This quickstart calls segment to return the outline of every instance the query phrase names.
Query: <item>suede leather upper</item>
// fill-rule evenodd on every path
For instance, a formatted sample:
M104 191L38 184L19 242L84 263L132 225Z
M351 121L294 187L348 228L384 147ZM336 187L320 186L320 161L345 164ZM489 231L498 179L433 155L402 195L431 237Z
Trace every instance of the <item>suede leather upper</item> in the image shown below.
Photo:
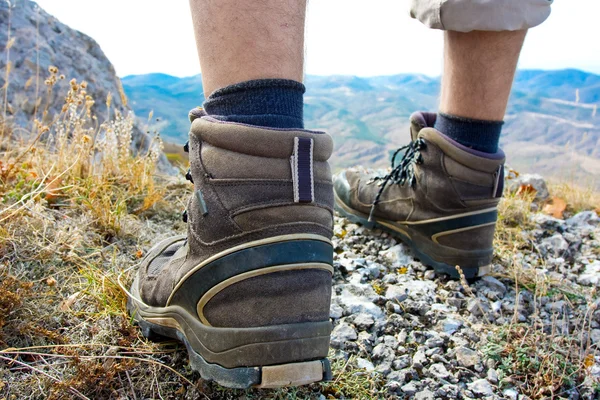
M189 145L191 172L194 184L194 193L188 203L188 229L187 242L168 260L159 257L149 269L153 257L165 249L168 244L154 251L143 262L140 269L140 290L143 301L148 305L165 306L175 287L188 272L205 260L228 249L250 242L281 235L300 234L315 234L329 239L332 235L333 207L333 190L331 174L327 160L331 154L333 146L331 137L325 133L290 129L269 129L234 123L228 123L193 114ZM311 138L314 142L314 202L305 204L294 202L293 184L290 163L295 137ZM205 211L200 205L201 198L205 204ZM155 265L160 259L162 267Z
M488 157L461 147L431 127L435 121L435 114L414 114L411 118L411 138L425 140L424 148L420 150L422 161L413 165L416 178L414 185L406 184L402 185L390 183L386 186L373 213L374 218L396 222L416 222L457 215L496 207L500 197L498 193L499 171L503 168L504 156L503 152ZM365 215L369 215L373 204L380 189L381 181L373 178L384 176L388 171L367 170L360 167L346 170L335 177L334 182L336 194L344 204ZM456 245L465 246L464 235L449 236L443 238L450 247ZM490 248L493 237L493 229L486 228L482 245ZM471 240L481 232L470 232Z

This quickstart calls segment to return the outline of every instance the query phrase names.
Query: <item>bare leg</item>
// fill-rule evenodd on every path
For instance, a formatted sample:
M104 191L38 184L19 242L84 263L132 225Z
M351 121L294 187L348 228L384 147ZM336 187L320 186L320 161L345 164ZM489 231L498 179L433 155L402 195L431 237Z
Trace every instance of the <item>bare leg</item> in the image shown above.
M190 4L201 67L204 91L206 98L217 89L248 80L273 78L294 80L301 83L303 76L304 38L306 0L259 0L249 1L227 0L190 0Z
M502 121L505 113L519 56L527 30L515 31L490 32L476 31L465 33L450 31L445 32L444 72L443 73L440 111L444 113L472 119L494 121Z

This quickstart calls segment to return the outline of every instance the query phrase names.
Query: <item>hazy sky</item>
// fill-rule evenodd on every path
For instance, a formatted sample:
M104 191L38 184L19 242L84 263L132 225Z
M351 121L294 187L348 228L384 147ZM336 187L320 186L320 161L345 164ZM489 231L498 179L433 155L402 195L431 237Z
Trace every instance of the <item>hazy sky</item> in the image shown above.
M319 75L344 74L367 76L413 72L439 76L441 70L442 33L429 30L408 16L408 0L312 0L309 5L307 28L307 50L306 73ZM162 72L177 76L189 76L200 72L187 0L37 0L38 4L66 24L91 36L98 42L121 76L154 72ZM555 0L553 12L547 23L530 31L520 62L520 68L558 69L570 67L600 73L600 0Z

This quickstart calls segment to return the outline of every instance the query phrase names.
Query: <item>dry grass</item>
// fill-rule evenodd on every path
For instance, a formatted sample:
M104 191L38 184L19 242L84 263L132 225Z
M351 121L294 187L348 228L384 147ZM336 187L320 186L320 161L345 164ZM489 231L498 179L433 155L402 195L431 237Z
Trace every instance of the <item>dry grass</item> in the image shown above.
M555 183L549 183L549 190L551 195L565 200L567 204L567 211L574 213L587 210L595 210L600 214L600 194L592 185L584 187L572 182L557 182Z
M535 197L535 193L505 193L505 197L500 202L498 209L498 220L496 227L494 242L495 248L495 253L502 265L513 267L520 265L520 263L514 261L514 256L520 251L524 251L531 252L533 249L531 240L528 236L528 231L534 226L531 220L532 214L532 205ZM503 272L509 276L522 275L522 271L511 268Z
M146 246L159 228L147 219L159 215L167 221L176 220L178 212L170 211L163 199L167 190L166 183L156 179L156 167L161 148L160 139L156 139L145 154L134 154L131 149L133 116L112 112L114 119L100 123L90 110L94 100L87 92L87 83L72 80L61 114L34 121L29 143L23 144L12 139L10 126L3 123L0 162L0 264L4 267L0 279L0 398L48 397L53 398L101 398L118 397L135 385L137 393L146 397L160 397L160 393L172 393L185 385L192 387L192 381L159 361L163 357L170 357L174 350L148 343L131 324L125 310L125 296L117 283L117 275L142 257L142 245ZM50 91L60 76L53 66L46 82ZM165 379L157 382L159 374Z

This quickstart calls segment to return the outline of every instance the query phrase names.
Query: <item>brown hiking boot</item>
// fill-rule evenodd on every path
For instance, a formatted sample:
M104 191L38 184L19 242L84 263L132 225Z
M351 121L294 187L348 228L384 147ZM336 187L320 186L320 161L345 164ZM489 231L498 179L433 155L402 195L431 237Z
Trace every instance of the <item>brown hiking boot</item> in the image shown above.
M331 173L327 161L332 151L332 138L325 133L304 130L264 128L215 120L197 109L189 113L192 124L189 143L191 169L187 176L194 184L194 191L187 208L188 235L164 240L153 248L142 262L131 290L128 308L146 336L160 335L180 339L187 347L192 367L204 378L232 388L273 387L304 384L329 379L331 374L327 357L331 327L329 319L333 254L331 242L333 214L333 194Z
M402 160L395 165L396 152L392 160L392 170L380 173L361 169L348 169L335 177L335 198L336 210L349 220L388 231L409 245L423 263L453 277L458 277L456 266L460 266L468 279L483 275L489 270L493 255L493 241L498 203L503 191L504 153L486 154L460 145L433 128L437 115L430 113L416 113L411 116L411 143L398 151L405 150Z

